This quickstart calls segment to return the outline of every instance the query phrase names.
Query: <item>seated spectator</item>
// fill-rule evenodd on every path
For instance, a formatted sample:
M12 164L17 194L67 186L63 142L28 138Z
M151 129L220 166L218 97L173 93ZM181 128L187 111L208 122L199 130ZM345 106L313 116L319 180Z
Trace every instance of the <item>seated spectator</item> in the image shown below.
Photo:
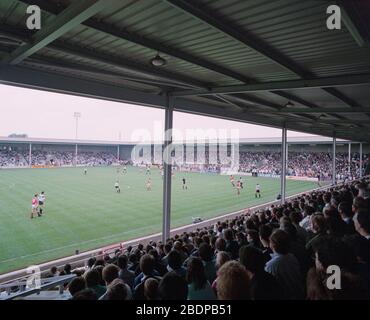
M144 286L144 296L145 300L158 300L158 296L159 296L158 292L159 282L157 279L153 278L149 278L145 281Z
M168 272L161 280L158 287L159 298L162 300L186 300L188 295L188 286L184 278L178 275L174 272Z
M85 289L86 287L86 283L84 278L82 277L75 277L68 285L68 290L72 297L73 297L79 292Z
M137 300L143 300L145 299L144 292L144 288L146 280L152 278L156 279L159 281L161 279L158 275L154 268L155 266L155 262L154 257L148 254L145 254L141 257L140 262L140 267L141 273L135 278L134 285L134 299Z
M289 235L284 230L275 230L270 237L270 246L273 252L271 260L266 263L265 270L274 276L285 294L284 299L303 299L304 297L303 280L299 263L293 254L289 253L290 245Z
M340 202L338 206L338 209L340 216L345 223L346 225L346 234L348 234L350 235L355 233L356 231L354 225L353 218L353 214L352 212L350 203L346 202Z
M370 242L370 211L364 208L360 208L356 210L356 213L354 217L354 225L357 232L359 234L363 237L368 241Z
M107 287L107 292L106 292L104 300L127 300L129 296L128 288L124 281L118 278L115 278Z
M105 266L103 270L102 276L104 281L105 281L106 285L107 288L114 280L118 278L119 270L119 269L116 265L112 264L108 264L110 265ZM125 284L127 291L127 299L131 299L132 297L132 293L130 287L126 284ZM99 299L100 300L106 300L107 296L107 291L106 293L102 295Z
M101 285L101 278L99 272L95 269L94 269L87 271L87 272L84 276L86 283L87 288L94 290L98 297L99 299L106 291L106 287Z
M224 264L218 271L217 284L217 295L219 300L251 300L250 289L250 282L248 274L245 268L239 262L233 261L229 261Z
M189 260L187 267L186 279L188 283L188 300L215 300L216 298L214 293L210 284L206 278L203 264L201 258L194 257Z
M271 258L271 254L273 253L270 247L270 240L269 240L273 230L272 229L269 225L261 225L259 228L259 236L262 247L262 252L264 255L265 260L266 262L270 260Z
M155 262L154 257L148 254L144 254L140 259L140 265L139 263L141 273L135 278L134 283L134 287L138 286L145 278L153 276L159 276L157 272L156 272L154 268L155 266Z
M328 237L327 232L327 222L323 214L316 214L312 216L311 220L311 224L310 228L313 233L313 237L306 243L306 248L311 256L311 254L312 254L321 243L327 241Z
M128 259L126 255L119 255L117 259L117 264L120 270L118 275L120 279L121 279L128 285L133 289L134 285L135 276L135 272L132 271L128 269Z
M215 264L217 275L218 277L218 271L222 266L222 265L231 260L230 254L225 251L221 251L217 253L216 258ZM217 296L217 276L216 278L212 284L212 288Z
M51 267L49 272L46 277L48 278L57 276L59 275L58 270L56 266L52 266L54 267Z
M148 253L153 256L153 257L155 261L155 269L161 277L162 276L167 272L166 266L164 266L161 262L161 260L157 250L155 249L151 249Z
M238 253L239 247L238 243L234 238L233 230L231 229L226 229L224 233L224 238L226 242L226 246L225 251L230 253L232 259L237 259L238 257Z
M180 253L176 250L172 250L168 255L168 263L167 270L169 271L173 271L183 278L185 278L186 274L186 270L182 265L182 259Z
M91 300L98 300L97 296L94 290L90 289L84 289L78 292L73 296L71 300L80 300L84 301Z
M204 265L206 278L211 283L215 280L216 276L216 270L214 258L212 249L210 245L205 243L202 243L199 248L198 251L199 257L201 258Z
M264 270L265 264L265 258L262 252L254 247L250 246L242 246L239 251L240 262L246 269L249 275L250 280L251 294L251 300L280 300L282 296L282 290L277 281L272 275L268 273Z

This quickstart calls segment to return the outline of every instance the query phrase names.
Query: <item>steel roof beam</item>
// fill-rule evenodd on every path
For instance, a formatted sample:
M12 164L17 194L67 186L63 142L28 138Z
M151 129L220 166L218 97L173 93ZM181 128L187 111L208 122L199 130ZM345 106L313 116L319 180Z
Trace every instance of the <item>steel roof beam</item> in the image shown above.
M296 89L310 89L328 87L351 86L367 84L370 84L370 74L362 74L360 75L351 75L331 77L314 78L314 79L280 81L268 82L253 84L239 85L215 87L208 90L175 91L171 93L174 96L187 96L202 95L225 94L231 94L249 92L268 91Z
M58 15L51 23L43 27L32 36L31 42L16 49L2 60L2 62L14 65L19 63L36 52L43 48L86 20L93 16L100 11L107 5L112 4L113 0L103 1L105 0L83 0L79 1L75 1Z
M352 18L351 8L348 6L353 5L349 1L337 0L337 4L340 6L341 10L341 14L342 20L350 34L355 41L358 45L358 46L363 47L366 41L365 40L362 33L361 29L356 25L354 16Z

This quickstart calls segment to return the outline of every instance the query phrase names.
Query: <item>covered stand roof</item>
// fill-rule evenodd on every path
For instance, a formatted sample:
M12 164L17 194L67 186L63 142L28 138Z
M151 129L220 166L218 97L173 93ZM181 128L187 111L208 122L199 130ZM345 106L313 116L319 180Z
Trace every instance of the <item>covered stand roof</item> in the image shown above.
M329 30L326 25L327 8L333 1L319 0L94 0L1 0L0 5L0 83L24 86L159 107L164 107L167 93L172 96L175 110L196 113L279 127L286 125L288 129L329 136L358 141L370 141L370 2L366 0L348 1L335 1L342 9L342 30ZM34 31L27 29L25 22L27 18L26 7L36 3L42 10L42 29ZM149 61L158 54L167 61L163 66L155 67Z

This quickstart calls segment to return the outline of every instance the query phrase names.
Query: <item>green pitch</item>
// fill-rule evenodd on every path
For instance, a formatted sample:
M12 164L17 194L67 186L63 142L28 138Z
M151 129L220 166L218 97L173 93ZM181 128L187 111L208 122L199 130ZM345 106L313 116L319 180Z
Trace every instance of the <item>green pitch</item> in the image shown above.
M0 273L73 254L78 250L82 251L137 237L159 232L162 225L162 178L158 170L151 170L152 191L147 191L145 186L148 176L137 168L129 167L126 174L120 173L113 167L89 168L86 176L83 172L83 168L31 169L0 170ZM212 174L186 173L175 173L172 183L172 214L171 227L190 224L192 217L208 218L267 202L275 199L280 189L280 179L260 178L244 177L244 186L240 196L236 196L236 189L232 188L228 176ZM42 191L46 192L46 205L44 217L30 219L31 201L34 194ZM316 183L287 180L287 194L294 194L317 187ZM261 185L262 195L261 199L255 199L254 194L256 182ZM120 182L121 193L115 193L114 186L117 176ZM182 190L182 177L187 179L188 190Z

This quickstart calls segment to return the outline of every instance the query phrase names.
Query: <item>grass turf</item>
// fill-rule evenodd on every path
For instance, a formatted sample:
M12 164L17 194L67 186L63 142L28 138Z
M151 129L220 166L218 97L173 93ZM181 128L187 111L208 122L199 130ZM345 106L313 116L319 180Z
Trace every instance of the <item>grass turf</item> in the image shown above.
M74 254L77 249L82 251L141 236L159 232L162 225L162 178L158 170L152 170L152 191L147 191L145 185L148 176L134 167L129 167L126 174L117 174L116 168L110 167L88 168L88 175L83 175L83 168L25 169L0 170L0 273L68 255ZM236 190L231 187L228 176L194 173L175 173L172 184L172 205L171 228L191 223L191 217L198 216L208 218L274 200L280 190L280 179L243 177L244 185L240 196L236 196ZM45 216L30 220L31 200L34 192L46 191ZM293 194L314 188L316 183L287 180L287 194ZM263 196L259 199L254 198L255 183L260 183ZM118 175L122 193L116 193L113 187ZM182 190L182 177L187 178L188 190Z

